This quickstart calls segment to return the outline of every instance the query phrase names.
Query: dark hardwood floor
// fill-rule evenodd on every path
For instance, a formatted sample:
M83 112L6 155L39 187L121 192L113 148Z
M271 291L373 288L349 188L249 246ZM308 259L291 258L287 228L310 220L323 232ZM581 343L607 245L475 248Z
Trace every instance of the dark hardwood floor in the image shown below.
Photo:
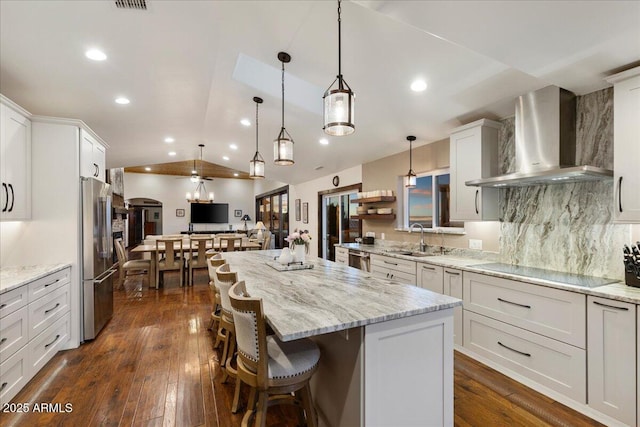
M242 416L230 413L234 382L222 384L218 350L213 350L211 332L207 330L211 306L206 271L196 272L198 286L178 288L178 275L168 275L163 289L148 289L143 275L128 279L123 290L115 291L115 315L96 340L75 349L59 352L14 399L14 403L38 403L72 404L72 411L64 413L0 413L0 426L239 426ZM456 352L455 357L455 426L592 426L600 424L509 379L484 365ZM270 407L267 423L270 427L295 426L297 418L293 409L286 407Z

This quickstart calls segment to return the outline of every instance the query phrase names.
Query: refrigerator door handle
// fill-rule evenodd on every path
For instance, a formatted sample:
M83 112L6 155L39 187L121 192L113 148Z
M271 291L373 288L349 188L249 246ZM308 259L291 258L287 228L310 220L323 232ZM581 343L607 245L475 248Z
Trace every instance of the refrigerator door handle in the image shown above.
M93 283L97 284L101 284L102 283L116 273L117 269L109 269L102 275L100 279L97 279L97 278L93 280Z

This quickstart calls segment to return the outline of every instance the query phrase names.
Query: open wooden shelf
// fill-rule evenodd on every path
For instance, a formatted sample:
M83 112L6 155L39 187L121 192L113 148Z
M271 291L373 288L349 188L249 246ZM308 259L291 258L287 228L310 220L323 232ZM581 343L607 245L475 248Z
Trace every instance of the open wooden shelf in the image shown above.
M382 220L395 219L396 215L394 214L360 214L362 215L357 215L349 217L352 219L357 219L361 220L365 219L370 220L368 219L375 220Z
M381 196L377 197L365 198L360 199L356 199L352 200L352 202L357 203L366 203L387 202L393 202L397 199L396 198L395 196Z

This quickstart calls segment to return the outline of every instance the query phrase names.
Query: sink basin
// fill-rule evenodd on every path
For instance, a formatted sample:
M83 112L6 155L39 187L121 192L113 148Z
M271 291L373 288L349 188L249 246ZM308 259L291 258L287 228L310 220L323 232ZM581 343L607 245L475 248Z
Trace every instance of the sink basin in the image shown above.
M434 254L422 252L414 252L406 250L389 250L384 252L397 255L404 255L408 256L419 257L434 256Z

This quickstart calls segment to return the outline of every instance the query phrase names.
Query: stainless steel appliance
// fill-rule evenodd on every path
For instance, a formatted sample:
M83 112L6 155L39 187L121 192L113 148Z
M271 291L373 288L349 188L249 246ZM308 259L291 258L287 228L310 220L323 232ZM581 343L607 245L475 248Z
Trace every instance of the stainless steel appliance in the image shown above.
M349 249L349 266L357 268L367 272L371 271L370 270L370 258L368 253L359 250Z
M82 208L82 285L83 317L83 340L93 340L113 315L113 275L117 269L112 266L113 243L111 225L112 218L111 213L111 186L93 178L81 178L82 192L81 196Z

